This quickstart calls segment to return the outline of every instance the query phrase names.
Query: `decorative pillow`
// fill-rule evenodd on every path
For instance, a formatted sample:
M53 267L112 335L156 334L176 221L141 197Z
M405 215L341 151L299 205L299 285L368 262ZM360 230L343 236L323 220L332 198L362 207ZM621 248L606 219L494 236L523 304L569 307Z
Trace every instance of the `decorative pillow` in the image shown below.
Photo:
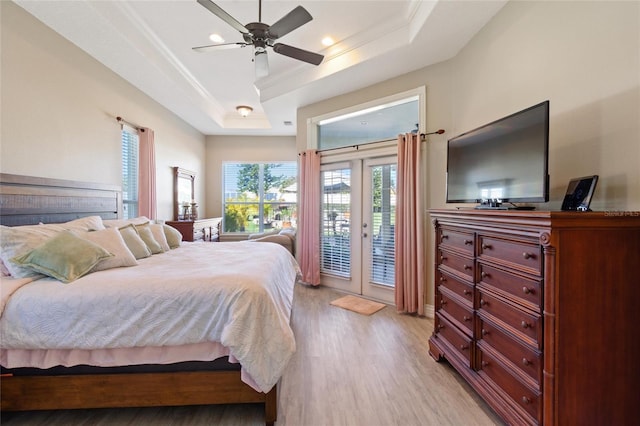
M164 232L163 225L157 224L150 224L149 226L154 238L157 242L162 248L164 252L169 251L170 247Z
M151 230L149 223L147 223L140 225L134 225L139 235L145 243L153 255L154 254L163 253L164 251L160 245L155 239Z
M124 227L118 229L125 243L129 249L136 259L139 259L148 257L152 254L145 242L142 240L133 224L130 224Z
M108 228L103 230L87 232L77 233L79 237L92 242L100 246L115 256L100 261L91 272L99 271L113 268L139 265L135 257L126 245L124 240L118 229L114 228Z
M163 224L163 228L169 247L172 249L179 247L182 241L182 234L175 228L169 225Z
M23 267L11 260L12 258L26 253L34 249L59 233L63 231L61 227L45 225L33 225L10 227L0 225L0 256L12 277L17 278L35 277L39 275L31 269Z
M114 256L110 253L96 244L78 237L70 231L65 231L60 233L35 249L27 253L12 259L16 263L57 279L65 283L73 281L88 273L102 260Z
M103 220L104 226L108 228L121 228L126 226L130 224L139 225L150 222L150 219L144 216L139 216L139 217L128 219L113 219Z

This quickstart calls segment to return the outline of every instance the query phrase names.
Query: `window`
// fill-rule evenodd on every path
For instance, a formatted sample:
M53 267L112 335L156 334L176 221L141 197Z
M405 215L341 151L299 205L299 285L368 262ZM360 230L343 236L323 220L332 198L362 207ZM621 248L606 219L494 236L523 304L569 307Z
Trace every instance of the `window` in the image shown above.
M398 134L409 132L418 132L419 123L419 96L415 95L407 98L388 102L319 121L318 126L318 149L325 150L396 139Z
M123 219L133 218L138 216L138 166L139 144L139 138L136 130L123 125L121 134L122 156L122 187L123 209Z
M223 223L223 231L231 233L253 233L282 228L296 227L297 215L297 186L296 182L297 170L297 162L283 162L281 163L223 163L223 172L224 216Z

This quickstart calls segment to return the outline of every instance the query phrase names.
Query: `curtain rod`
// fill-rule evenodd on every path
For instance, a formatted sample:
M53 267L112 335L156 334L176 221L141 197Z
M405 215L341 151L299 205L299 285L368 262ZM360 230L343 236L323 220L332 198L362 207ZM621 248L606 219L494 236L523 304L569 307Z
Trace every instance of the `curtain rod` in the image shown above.
M327 152L335 150L342 149L354 148L359 151L359 147L375 144L383 142L387 142L385 141L374 141L376 142L365 143L365 144L345 146L325 149L323 150L318 150L315 152ZM434 134L441 134L445 133L445 129L439 129L439 130L432 132L426 133L422 133L419 135L421 139L421 141L425 141L426 140L426 136Z
M117 116L116 119L118 123L122 125L125 124L131 127L132 127L138 131L144 132L145 130L145 128L134 123L128 121L119 116Z

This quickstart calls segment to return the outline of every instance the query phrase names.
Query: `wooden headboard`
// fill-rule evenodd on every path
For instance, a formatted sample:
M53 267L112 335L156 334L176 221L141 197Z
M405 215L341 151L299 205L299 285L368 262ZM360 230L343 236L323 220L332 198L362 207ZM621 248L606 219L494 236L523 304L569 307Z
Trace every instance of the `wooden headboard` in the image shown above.
M100 216L104 219L116 219L121 217L122 209L122 201L121 188L115 185L46 178L0 173L0 224L8 226L26 225L41 223L55 223L64 222L82 217L96 215Z

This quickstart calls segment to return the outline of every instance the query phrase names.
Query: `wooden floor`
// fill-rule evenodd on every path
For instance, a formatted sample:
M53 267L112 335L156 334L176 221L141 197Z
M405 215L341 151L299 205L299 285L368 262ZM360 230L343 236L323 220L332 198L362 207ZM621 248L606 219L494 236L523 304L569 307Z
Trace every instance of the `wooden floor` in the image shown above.
M292 318L298 348L281 381L277 426L320 426L465 425L502 425L499 419L447 363L437 363L428 355L427 342L433 326L432 320L397 314L394 308L389 306L371 316L364 316L328 304L343 294L327 288L316 289L297 285ZM48 411L4 414L0 420L3 425L214 425L263 425L263 411L259 405L218 406Z

